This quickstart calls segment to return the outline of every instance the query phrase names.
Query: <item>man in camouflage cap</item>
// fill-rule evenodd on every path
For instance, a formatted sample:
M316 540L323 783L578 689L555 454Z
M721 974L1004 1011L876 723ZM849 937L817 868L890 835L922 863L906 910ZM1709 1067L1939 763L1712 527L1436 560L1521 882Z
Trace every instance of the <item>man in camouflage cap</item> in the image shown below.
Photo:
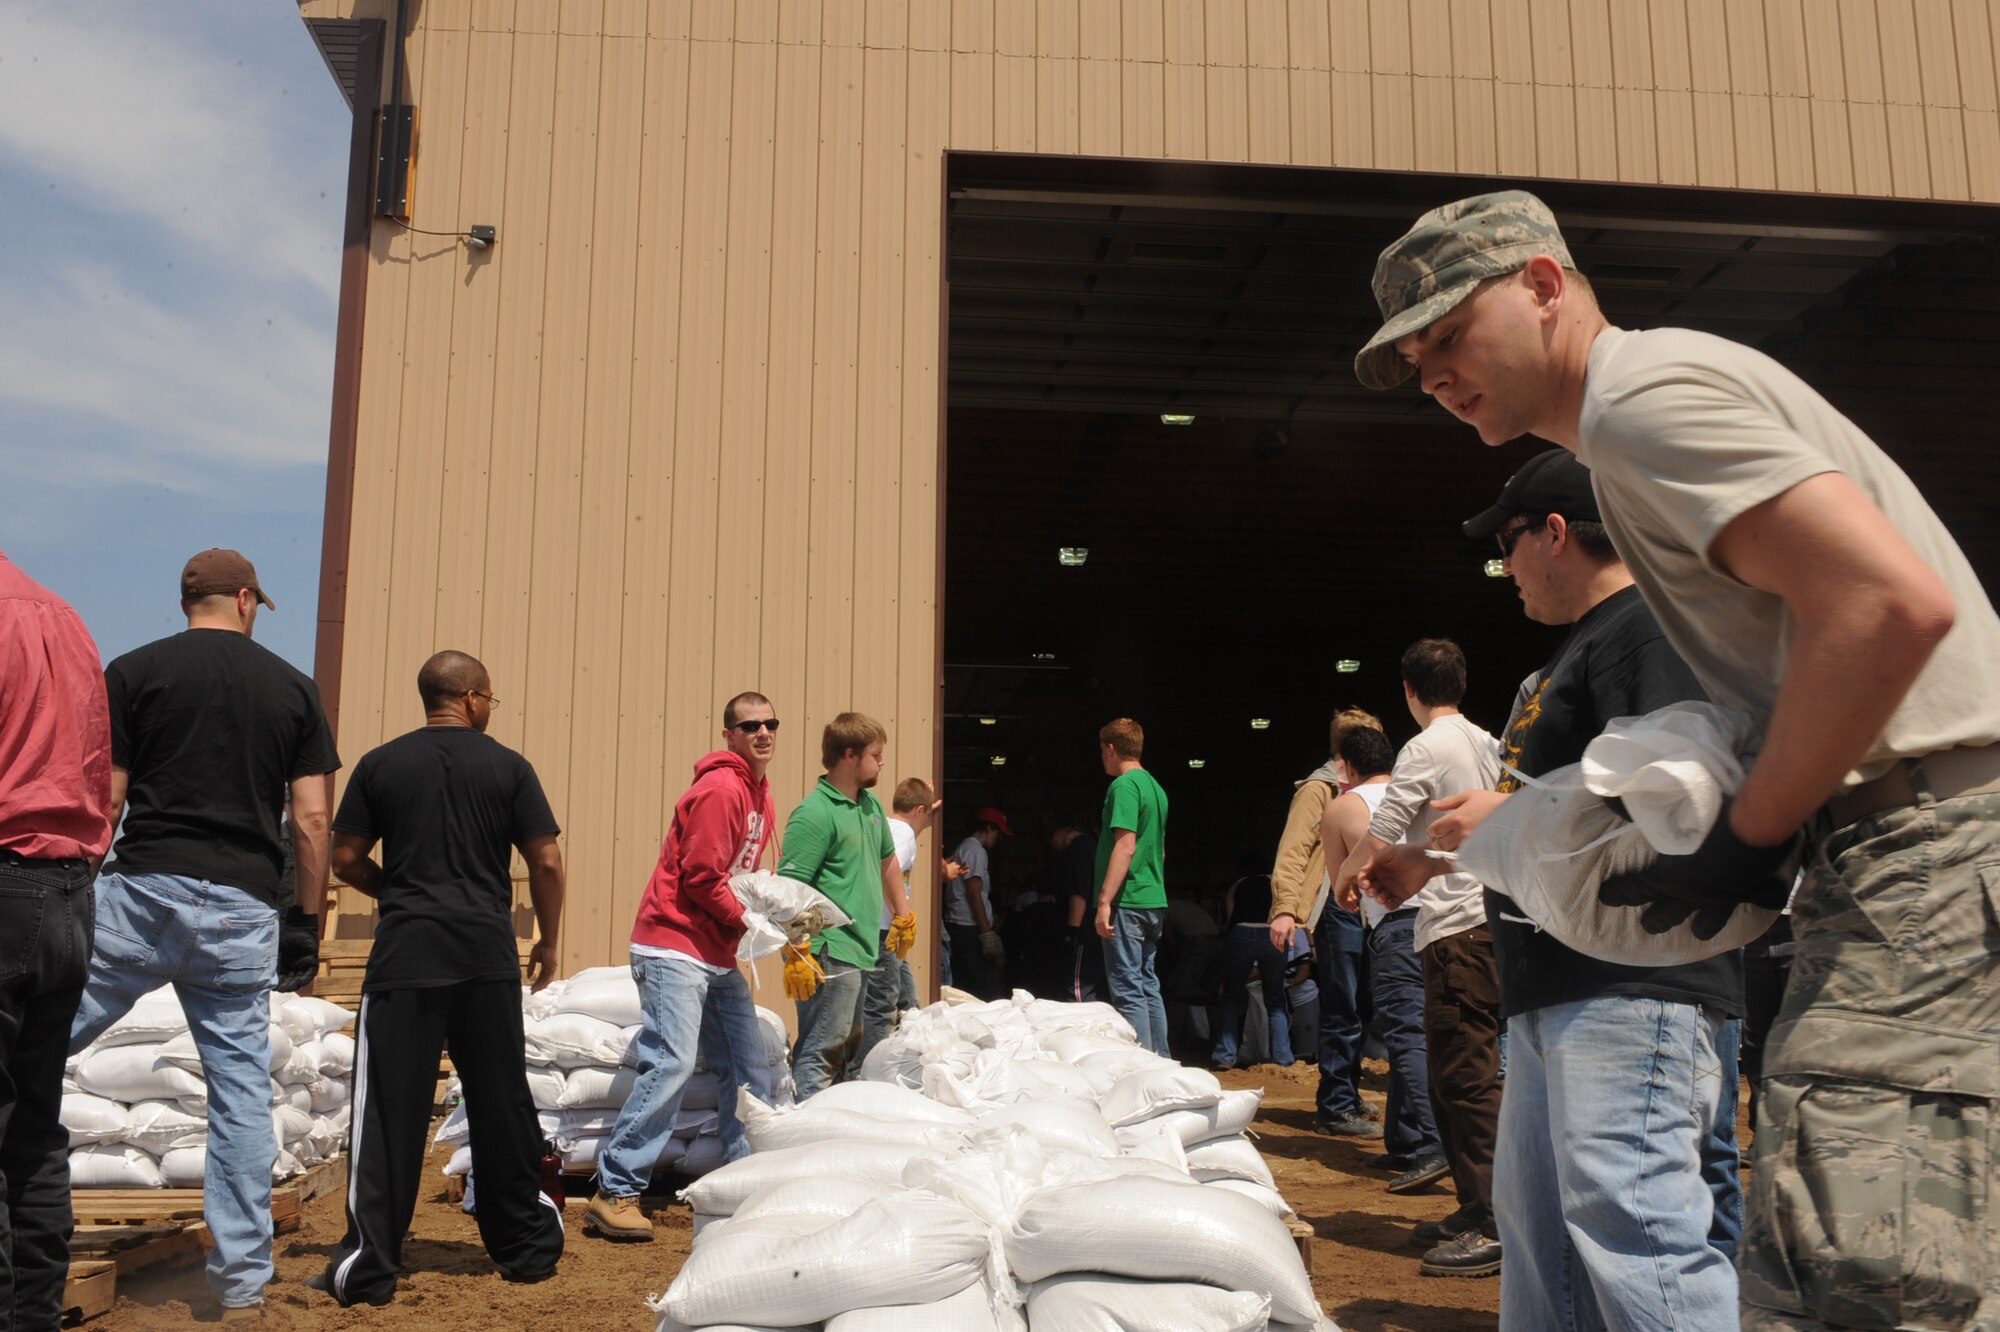
M2000 1277L1987 1201L1996 1166L2000 1011L2000 736L2000 619L1961 550L1909 480L1863 432L1784 367L1753 349L1690 330L1623 331L1608 323L1540 200L1513 190L1460 201L1429 213L1380 256L1373 284L1385 323L1355 360L1362 382L1386 388L1409 378L1493 446L1530 433L1574 451L1589 468L1606 529L1664 630L1716 703L1750 712L1763 730L1762 753L1700 849L1604 884L1605 901L1642 908L1648 927L1714 933L1742 900L1782 904L1797 850L1807 871L1795 905L1796 966L1769 1046L1740 1266L1744 1329L2000 1327ZM1364 887L1392 900L1403 886L1388 864L1364 874Z

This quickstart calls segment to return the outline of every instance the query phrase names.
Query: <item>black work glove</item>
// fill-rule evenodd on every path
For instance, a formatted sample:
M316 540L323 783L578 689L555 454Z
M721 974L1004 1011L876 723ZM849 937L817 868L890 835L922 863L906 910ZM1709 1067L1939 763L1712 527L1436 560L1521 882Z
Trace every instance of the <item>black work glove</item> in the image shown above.
M1774 910L1784 907L1790 892L1801 835L1796 834L1774 848L1753 847L1742 841L1729 826L1732 799L1726 797L1715 823L1700 848L1686 855L1663 855L1643 869L1607 878L1599 888L1599 899L1605 906L1642 907L1641 924L1649 933L1660 934L1691 920L1694 937L1707 941L1721 931L1739 905L1746 903Z
M287 908L279 934L275 990L290 992L309 984L316 978L319 962L321 919L319 915L306 913L295 905Z

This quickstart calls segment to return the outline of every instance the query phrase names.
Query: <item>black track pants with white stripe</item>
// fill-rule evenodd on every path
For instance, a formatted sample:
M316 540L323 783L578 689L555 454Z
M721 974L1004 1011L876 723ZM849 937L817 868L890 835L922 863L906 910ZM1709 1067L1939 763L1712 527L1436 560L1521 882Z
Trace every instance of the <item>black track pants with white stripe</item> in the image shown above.
M532 1279L552 1269L564 1248L561 1213L539 1187L543 1137L526 1080L519 984L509 979L366 993L362 1002L354 1067L347 1234L328 1268L330 1290L343 1305L392 1295L420 1188L439 1058L446 1043L464 1088L477 1188L477 1220L486 1252L509 1276Z

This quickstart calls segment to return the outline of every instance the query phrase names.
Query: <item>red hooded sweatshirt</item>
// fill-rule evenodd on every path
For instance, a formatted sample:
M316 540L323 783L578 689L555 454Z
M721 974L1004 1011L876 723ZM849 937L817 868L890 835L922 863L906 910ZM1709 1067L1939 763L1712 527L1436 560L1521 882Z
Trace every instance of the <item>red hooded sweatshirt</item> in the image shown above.
M727 883L733 874L755 870L775 817L767 780L753 777L748 762L727 750L708 754L695 765L695 782L678 800L660 858L639 907L632 942L687 953L715 966L734 966L744 928L742 907Z

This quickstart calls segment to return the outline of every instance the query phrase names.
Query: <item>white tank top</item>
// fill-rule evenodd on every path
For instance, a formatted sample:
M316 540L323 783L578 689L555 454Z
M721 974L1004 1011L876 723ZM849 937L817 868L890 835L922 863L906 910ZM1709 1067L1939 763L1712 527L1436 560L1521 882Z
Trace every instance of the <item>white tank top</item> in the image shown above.
M1352 788L1352 793L1359 795L1367 805L1371 821L1389 787L1388 782L1371 782ZM1388 910L1363 893L1361 900L1361 912L1364 924L1371 927L1379 923L1387 914ZM1330 865L1323 879L1313 916L1312 925L1316 926L1319 914L1330 899L1331 872L1334 867Z

